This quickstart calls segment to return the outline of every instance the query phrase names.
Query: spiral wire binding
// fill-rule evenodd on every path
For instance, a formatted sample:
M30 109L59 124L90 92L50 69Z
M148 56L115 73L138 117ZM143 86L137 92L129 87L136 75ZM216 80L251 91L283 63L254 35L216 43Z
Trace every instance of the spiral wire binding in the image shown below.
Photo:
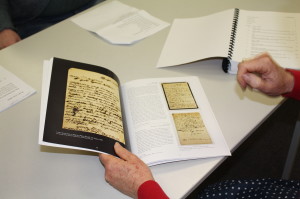
M233 53L234 49L236 34L237 28L239 17L239 9L235 7L233 21L232 26L230 39L228 55L226 59L225 57L223 60L222 67L224 71L225 72L227 73L230 66L230 61L232 58Z

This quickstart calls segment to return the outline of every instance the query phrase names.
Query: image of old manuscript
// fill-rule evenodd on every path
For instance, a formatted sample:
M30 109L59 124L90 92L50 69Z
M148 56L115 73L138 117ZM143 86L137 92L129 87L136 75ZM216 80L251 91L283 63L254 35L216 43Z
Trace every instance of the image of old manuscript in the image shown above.
M165 95L168 105L170 110L185 109L193 109L198 108L198 107L192 93L188 83L186 82L177 82L175 83L162 83L162 85Z
M212 141L209 135L201 117L200 113L196 112L192 113L178 113L172 114L176 128L179 139L181 145L186 145L205 144L212 144Z
M118 87L118 83L113 79L105 75L90 71L73 68L68 69L68 75L65 102L63 124L62 128L78 131L93 133L108 137L116 140L125 144L121 111Z

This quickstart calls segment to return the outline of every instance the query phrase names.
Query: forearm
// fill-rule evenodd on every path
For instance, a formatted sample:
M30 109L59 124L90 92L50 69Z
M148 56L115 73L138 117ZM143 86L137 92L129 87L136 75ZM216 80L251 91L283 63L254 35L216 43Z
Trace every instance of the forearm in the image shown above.
M0 0L0 50L17 42L21 40L21 39L18 34L17 32L16 34L15 28L13 24L12 19L9 12L10 8L8 1L9 0Z
M0 0L0 31L4 30L5 29L13 29L13 30L15 29L10 15L9 10L10 9L9 6L8 0Z
M139 187L138 192L138 199L154 199L152 198L159 199L167 199L169 198L164 192L157 182L153 181L154 180L150 180L145 182Z

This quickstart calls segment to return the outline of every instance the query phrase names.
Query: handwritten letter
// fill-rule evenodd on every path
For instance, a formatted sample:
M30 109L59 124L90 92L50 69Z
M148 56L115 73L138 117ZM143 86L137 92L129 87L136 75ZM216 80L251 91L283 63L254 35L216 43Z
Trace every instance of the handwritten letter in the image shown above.
M177 83L163 83L162 85L168 104L170 110L183 109L191 109L198 108L191 91L188 83L186 82L179 82Z
M185 145L204 144L212 144L212 141L209 135L201 117L200 113L196 112L192 113L179 113L173 114L173 117L177 131L179 139L181 145Z
M63 124L63 128L77 131L81 131L93 133L105 136L116 140L125 143L122 119L119 96L118 83L110 77L94 72L72 68L68 72L68 79L66 92L64 116Z

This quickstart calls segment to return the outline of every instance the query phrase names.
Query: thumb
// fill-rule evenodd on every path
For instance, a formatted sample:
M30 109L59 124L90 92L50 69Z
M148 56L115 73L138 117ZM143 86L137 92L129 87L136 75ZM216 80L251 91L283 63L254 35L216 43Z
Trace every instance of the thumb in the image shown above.
M254 74L250 73L247 73L243 75L243 78L247 85L251 87L251 88L258 89L260 88L262 81L261 77L258 76Z
M102 164L106 163L106 162L109 157L109 155L103 153L99 153L98 158L99 156L99 160L100 160Z
M126 161L131 160L134 155L126 149L123 147L117 142L116 142L114 146L115 151L118 156L122 159Z

